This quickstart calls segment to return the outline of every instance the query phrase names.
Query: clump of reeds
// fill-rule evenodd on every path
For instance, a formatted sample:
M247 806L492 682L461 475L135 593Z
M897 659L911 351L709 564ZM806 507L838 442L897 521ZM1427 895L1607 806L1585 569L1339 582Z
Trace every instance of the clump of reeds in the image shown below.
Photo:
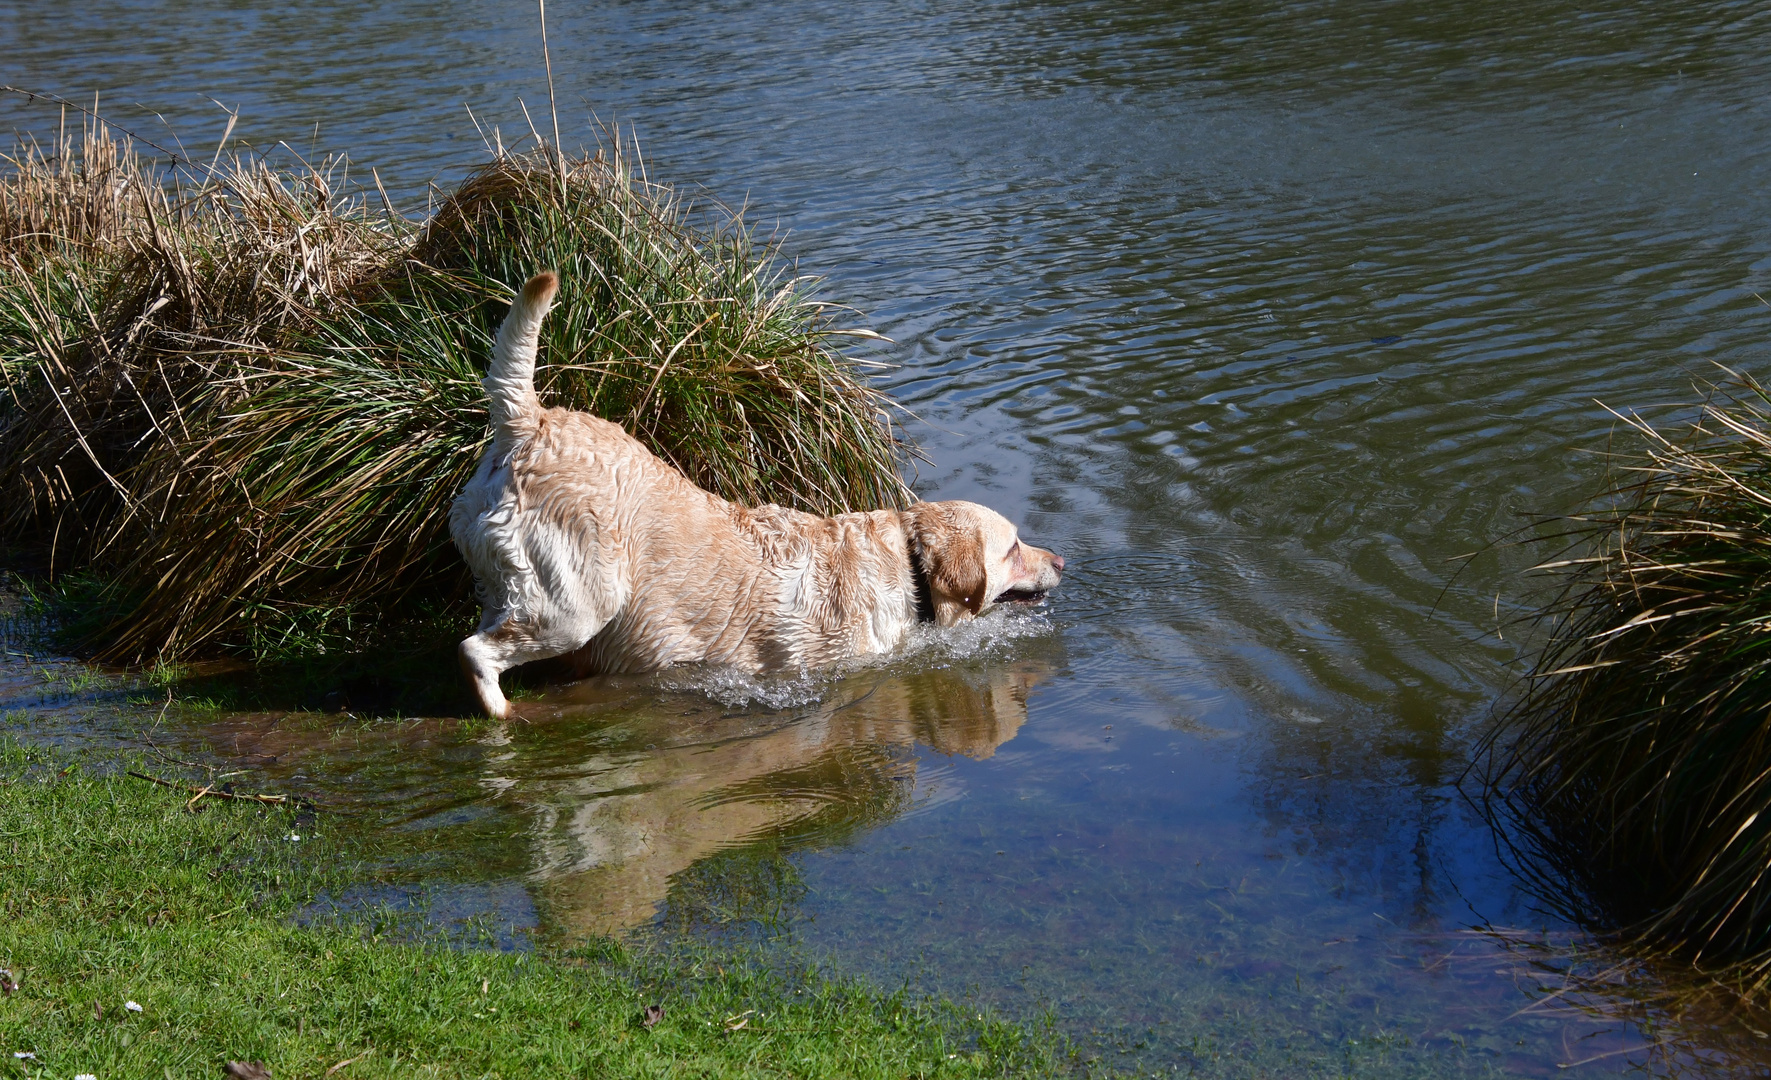
M271 354L294 331L396 263L414 231L408 223L369 211L364 199L333 192L343 165L332 161L297 174L279 173L258 158L236 157L201 170L159 168L96 123L48 150L30 144L8 159L0 184L0 358L5 367L6 401L0 408L0 527L15 536L47 531L67 564L88 563L104 549L134 517L142 496L135 467L150 453L187 440L192 398L219 383L235 381L240 357Z
M97 123L46 152L31 146L12 157L0 182L0 500L0 530L49 543L51 567L84 567L96 583L84 634L100 655L127 660L320 644L391 611L466 603L468 582L447 538L446 512L487 442L486 411L478 380L512 288L544 266L562 273L564 301L545 327L540 391L544 402L588 410L618 422L698 482L726 497L833 513L906 501L889 403L835 344L848 331L735 215L693 205L632 169L619 141L590 158L504 153L476 172L424 220L410 220L350 184L339 161L279 172L260 158L219 156L208 166L155 167Z
M1688 427L1659 427L1635 415L1622 417L1642 440L1642 453L1619 458L1624 481L1587 512L1565 520L1566 550L1538 569L1560 576L1553 600L1538 613L1550 630L1525 694L1503 719L1489 745L1492 788L1547 871L1544 893L1563 891L1570 911L1639 942L1686 956L1756 991L1771 977L1771 399L1752 378L1732 373L1732 385L1712 392Z

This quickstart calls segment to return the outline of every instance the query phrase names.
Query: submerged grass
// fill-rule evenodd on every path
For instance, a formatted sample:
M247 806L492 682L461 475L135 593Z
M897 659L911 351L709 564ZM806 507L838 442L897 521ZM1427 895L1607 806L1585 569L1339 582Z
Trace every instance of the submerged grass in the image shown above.
M1567 548L1538 569L1558 576L1554 597L1539 614L1550 631L1525 693L1498 726L1487 748L1492 805L1511 816L1545 876L1543 895L1565 897L1571 914L1656 950L1669 951L1756 996L1771 984L1771 398L1756 381L1733 373L1729 388L1715 388L1688 427L1659 427L1635 415L1622 417L1641 439L1642 452L1619 457L1624 482L1557 532Z
M502 155L476 171L424 220L407 219L354 185L338 160L279 172L262 158L218 154L210 165L149 159L96 121L78 137L17 152L0 184L0 532L45 543L51 576L79 567L99 586L70 594L73 632L103 658L136 661L232 651L277 656L355 640L389 615L421 602L469 607L467 577L447 538L446 513L488 440L480 375L511 290L543 266L562 273L565 299L544 330L541 398L616 420L698 483L730 499L831 513L907 502L890 403L837 344L871 332L848 329L737 215L691 202L636 170L618 138L594 156L565 160L550 150Z
M0 834L8 884L0 896L0 965L20 985L0 1001L0 1075L150 1076L219 1073L226 1061L264 1061L274 1076L465 1076L501 1075L958 1077L1048 1075L1071 1070L1069 1051L1056 1037L948 1003L800 973L773 972L734 953L644 954L607 941L571 951L494 952L414 943L393 923L294 924L289 918L302 901L339 882L337 866L355 854L328 819L300 824L284 809L230 802L189 814L183 795L0 738ZM643 1011L661 1004L663 1018L648 1027Z

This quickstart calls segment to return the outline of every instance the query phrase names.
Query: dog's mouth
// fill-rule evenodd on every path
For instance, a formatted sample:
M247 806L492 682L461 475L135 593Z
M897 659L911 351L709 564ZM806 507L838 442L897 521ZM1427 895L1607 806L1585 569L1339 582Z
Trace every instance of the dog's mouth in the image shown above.
M1009 589L997 596L993 602L995 604L1014 604L1030 606L1042 603L1048 598L1048 590L1038 589Z

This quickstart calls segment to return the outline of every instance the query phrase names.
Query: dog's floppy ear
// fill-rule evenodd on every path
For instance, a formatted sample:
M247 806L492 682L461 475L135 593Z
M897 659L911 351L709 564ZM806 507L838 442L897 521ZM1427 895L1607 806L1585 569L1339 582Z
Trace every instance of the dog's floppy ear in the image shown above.
M910 543L911 555L929 583L938 624L946 626L959 620L962 610L976 616L987 602L988 582L982 531L967 515L957 513L945 503L919 503L902 513Z

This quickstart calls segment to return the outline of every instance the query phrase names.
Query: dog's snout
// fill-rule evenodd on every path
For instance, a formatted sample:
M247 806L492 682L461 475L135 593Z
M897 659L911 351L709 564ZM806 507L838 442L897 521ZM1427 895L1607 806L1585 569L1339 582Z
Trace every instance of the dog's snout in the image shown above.
M1062 556L1054 552L1051 556L1051 564L1055 570L1062 572L1065 566L1065 561Z

